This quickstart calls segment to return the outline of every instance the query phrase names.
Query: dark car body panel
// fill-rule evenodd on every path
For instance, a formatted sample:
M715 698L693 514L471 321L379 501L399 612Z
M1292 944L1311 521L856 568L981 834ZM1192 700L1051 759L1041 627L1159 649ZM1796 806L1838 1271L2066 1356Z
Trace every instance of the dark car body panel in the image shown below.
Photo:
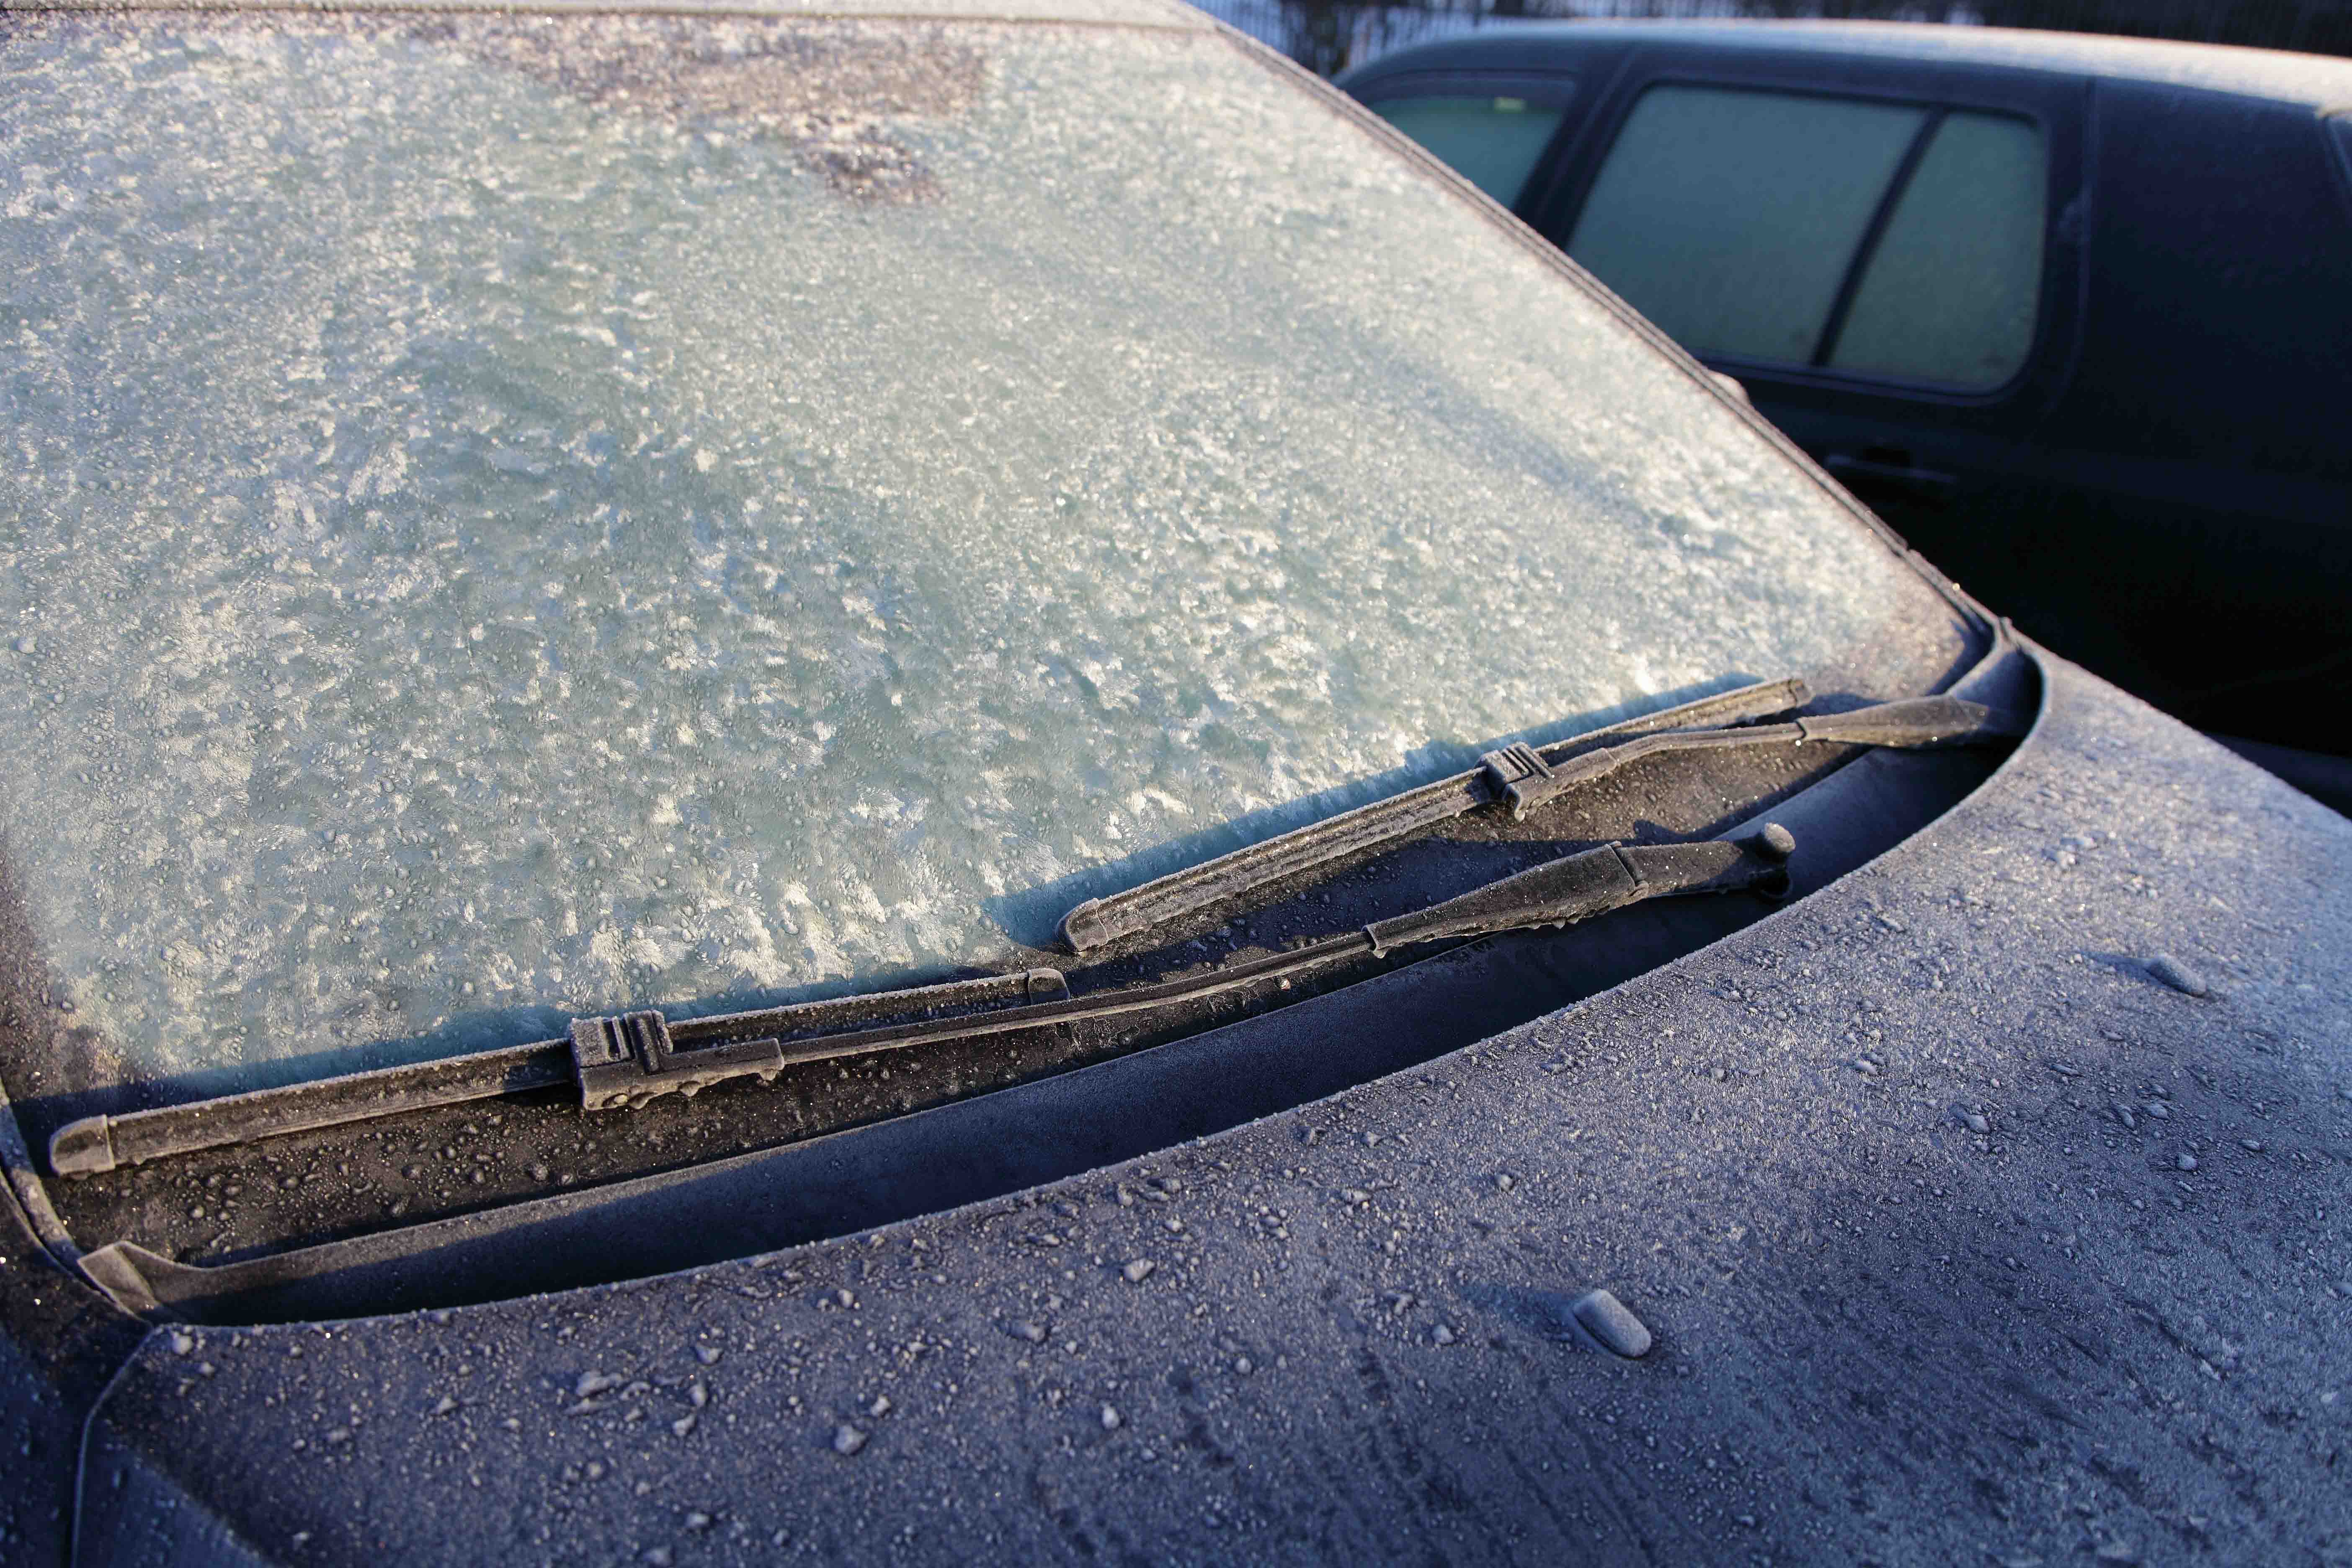
M2043 129L2050 162L2040 321L2027 365L1999 389L1963 392L1811 367L1704 356L1747 386L1757 405L1925 554L2021 626L2197 726L2293 747L2340 752L2352 745L2352 661L2338 608L2352 591L2352 442L2343 438L2343 410L2352 405L2352 185L2323 110L2235 89L2101 73L2097 43L2033 64L1929 41L1890 53L1859 31L1844 53L1835 31L1571 26L1497 32L1406 51L1351 73L1341 84L1370 104L1444 80L1550 71L1578 82L1576 100L1514 208L1533 227L1563 246L1627 113L1651 87L1691 81L2025 114Z
M2089 1547L2276 1562L2346 1539L2352 1506L2338 1467L2352 1356L2337 1297L2352 1109L2345 943L2351 826L2079 670L2053 662L2040 728L1965 805L1865 869L1706 951L1451 1058L1146 1160L877 1232L636 1285L352 1323L153 1332L96 1412L79 1528L91 1544L224 1529L287 1561L447 1561L457 1521L488 1521L475 1560L569 1555L585 1542L728 1561L791 1547L830 1558L1522 1561L2070 1557ZM1564 1316L1568 1299L1598 1284L1623 1297L1660 1339L1638 1363L1598 1352ZM2146 963L2174 952L2212 983L2203 999L2159 984ZM2163 1089L2170 1115L2119 1120Z

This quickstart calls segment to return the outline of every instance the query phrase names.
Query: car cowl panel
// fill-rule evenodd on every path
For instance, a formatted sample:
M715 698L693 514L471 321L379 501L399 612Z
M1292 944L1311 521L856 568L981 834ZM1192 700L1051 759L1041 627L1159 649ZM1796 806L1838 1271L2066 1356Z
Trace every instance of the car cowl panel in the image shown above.
M827 1558L1668 1561L2179 1555L2275 1560L2352 1529L2341 1469L2352 1342L2343 1332L2352 972L2352 826L2074 667L2050 660L2039 728L1990 784L1925 832L1828 889L1622 987L1422 1068L1143 1161L877 1232L639 1284L343 1324L155 1330L109 1390L91 1423L78 1529L89 1552L178 1529L290 1561L448 1562L457 1554L730 1560L797 1545ZM1620 1360L1580 1335L1568 1303L1594 1287L1611 1289L1656 1336L1643 1360ZM2150 973L2160 953L2207 989L2193 996Z

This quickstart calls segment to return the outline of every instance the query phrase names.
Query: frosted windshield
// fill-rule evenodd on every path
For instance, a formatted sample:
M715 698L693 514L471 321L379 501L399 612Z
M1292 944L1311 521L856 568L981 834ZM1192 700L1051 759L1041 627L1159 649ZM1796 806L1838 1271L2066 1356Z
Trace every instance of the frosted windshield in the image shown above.
M0 18L0 794L8 867L48 1000L130 1074L231 1068L360 1047L389 1060L551 1034L571 1015L647 1004L688 1011L940 973L1045 940L1063 908L1445 769L1505 736L1548 737L1757 677L1809 669L1927 603L1886 549L1550 266L1353 124L1213 35L939 23L310 14Z

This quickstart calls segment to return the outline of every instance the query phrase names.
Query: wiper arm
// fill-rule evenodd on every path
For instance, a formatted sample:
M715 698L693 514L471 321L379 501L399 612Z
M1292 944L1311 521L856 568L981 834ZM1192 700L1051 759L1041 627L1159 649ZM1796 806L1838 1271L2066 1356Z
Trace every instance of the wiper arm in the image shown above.
M49 1142L50 1168L60 1175L88 1175L150 1160L488 1098L575 1084L587 1111L631 1107L742 1076L772 1079L786 1066L1043 1026L1101 1019L1210 996L1360 956L1381 957L1399 947L1574 922L1654 897L1754 889L1774 896L1788 886L1782 864L1795 845L1785 830L1770 827L1744 839L1627 847L1612 845L1556 859L1426 908L1288 950L1158 983L1072 997L1060 973L1044 969L976 981L670 1024L657 1010L574 1021L570 1037L118 1116L87 1117L59 1129ZM935 1016L872 1026L814 1032L820 1026L921 1012ZM1009 1000L1015 1005L963 1012L974 1003Z
M1423 909L1367 925L1361 935L1376 957L1396 947L1570 923L1655 897L1753 889L1776 898L1786 892L1790 881L1783 864L1795 848L1794 837L1775 823L1740 839L1635 847L1608 846L1555 859Z
M1773 724L1746 722L1809 702L1811 692L1801 679L1763 683L1696 701L1541 748L1517 742L1483 755L1480 767L1378 801L1116 894L1078 904L1062 918L1061 937L1073 953L1084 953L1217 902L1346 857L1406 837L1481 808L1500 806L1516 820L1533 808L1658 752L1821 742L1910 748L1969 744L2021 733L2023 725L2008 714L1949 695L1928 696Z

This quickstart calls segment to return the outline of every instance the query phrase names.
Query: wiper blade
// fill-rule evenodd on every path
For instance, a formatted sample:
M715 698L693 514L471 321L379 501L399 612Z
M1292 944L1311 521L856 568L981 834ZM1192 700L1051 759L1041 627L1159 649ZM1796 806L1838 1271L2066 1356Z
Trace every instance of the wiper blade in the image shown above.
M2023 725L2011 716L1948 694L1905 700L1769 725L1748 721L1803 705L1811 696L1803 680L1790 678L1744 688L1542 747L1514 743L1483 755L1480 767L1378 801L1114 895L1080 903L1063 917L1060 936L1073 953L1085 953L1217 902L1414 834L1482 808L1500 806L1514 817L1649 756L1667 752L1822 742L1908 748L1968 744L2021 734Z
M1060 973L1044 968L976 981L670 1023L656 1010L575 1021L568 1038L116 1116L89 1116L59 1129L49 1142L50 1168L59 1175L88 1175L145 1161L487 1098L576 1085L584 1110L617 1110L747 1075L771 1079L788 1066L944 1041L1107 1018L1205 997L1359 957L1382 957L1396 948L1577 921L1654 897L1751 889L1775 895L1788 885L1783 864L1794 844L1785 831L1771 827L1743 839L1626 847L1612 845L1556 859L1425 908L1292 949L1165 981L1072 997ZM904 1021L818 1032L820 1027L880 1016ZM992 1001L1013 1005L958 1011Z
M1548 767L1609 742L1665 730L1727 725L1792 710L1811 700L1806 682L1794 678L1757 683L1588 732L1538 749L1518 742L1484 757L1480 766L1398 794L1114 894L1077 904L1064 915L1059 935L1073 953L1085 953L1128 935L1160 926L1199 908L1419 832L1496 803L1495 760L1509 756L1514 777L1528 755Z
M1580 755L1561 767L1538 766L1507 778L1495 752L1486 764L1498 796L1515 820L1525 816L1529 809L1645 757L1669 752L1827 743L1914 749L1970 744L2013 737L2022 731L2013 717L1957 696L1938 695L1886 702L1836 714L1800 717L1787 722L1656 733Z
M744 1076L772 1077L782 1068L780 1039L883 1016L932 1016L1067 994L1066 981L1057 970L1040 968L940 984L664 1023L643 1059L631 1061L644 1083L616 1100L603 1070L613 1065L607 1037L588 1027L614 1020L577 1020L569 1037L120 1115L84 1117L58 1130L50 1140L50 1167L59 1174L92 1174L147 1160L467 1102L579 1085L589 1110L674 1092L691 1096L709 1085ZM601 1089L592 1103L584 1090L591 1081ZM778 1047L773 1058L750 1046Z

